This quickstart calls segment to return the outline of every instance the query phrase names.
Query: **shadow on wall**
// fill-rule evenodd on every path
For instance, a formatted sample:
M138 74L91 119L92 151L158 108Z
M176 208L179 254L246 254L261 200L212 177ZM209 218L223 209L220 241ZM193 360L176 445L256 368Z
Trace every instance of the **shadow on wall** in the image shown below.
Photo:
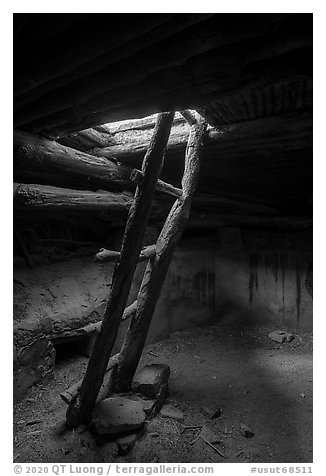
M149 334L148 342L153 342L166 337L175 331L189 327L205 325L216 320L224 320L228 322L257 323L282 327L312 329L312 255L309 242L305 234L300 240L300 235L295 237L295 247L293 243L293 237L279 236L262 236L257 244L257 237L248 236L244 241L239 228L222 228L214 239L188 242L184 241L175 254L168 273L153 319ZM287 243L287 250L283 243Z

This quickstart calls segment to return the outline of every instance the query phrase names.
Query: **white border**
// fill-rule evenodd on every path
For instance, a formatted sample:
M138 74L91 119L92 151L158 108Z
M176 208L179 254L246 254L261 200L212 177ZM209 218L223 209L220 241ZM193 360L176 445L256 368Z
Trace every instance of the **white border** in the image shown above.
M320 475L325 474L324 462L325 446L325 379L324 352L326 335L325 328L326 312L323 297L326 293L325 259L325 198L323 193L325 189L325 118L326 114L325 93L326 84L325 71L325 33L326 29L325 6L326 2L314 1L274 0L273 2L253 1L194 2L184 1L145 2L141 1L128 2L100 1L77 1L59 0L54 2L24 1L2 2L0 19L1 75L1 129L1 157L2 177L0 189L1 217L1 309L2 330L1 349L1 382L2 386L1 399L1 440L3 474L13 474L12 453L12 371L11 363L12 347L12 176L12 12L35 13L39 12L58 13L127 13L205 12L228 13L281 13L285 12L302 13L314 12L314 99L314 142L314 311L314 330L315 338L314 365L314 453L313 474ZM249 474L250 464L223 464L223 474ZM255 466L270 466L255 464Z

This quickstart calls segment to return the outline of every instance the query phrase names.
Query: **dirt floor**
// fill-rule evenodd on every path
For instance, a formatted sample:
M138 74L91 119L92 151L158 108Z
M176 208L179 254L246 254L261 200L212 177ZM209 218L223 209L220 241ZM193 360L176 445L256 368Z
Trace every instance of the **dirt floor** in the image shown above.
M308 333L294 332L295 338L291 343L278 344L267 337L268 332L275 329L258 327L238 328L219 324L203 328L195 328L172 334L169 339L148 346L145 350L141 365L152 363L168 363L171 368L169 403L175 406L183 412L183 421L178 421L158 415L147 424L145 435L137 442L133 451L125 456L116 456L114 462L208 462L249 462L312 462L312 336ZM14 407L14 462L99 462L111 462L117 449L110 443L98 447L89 432L63 431L66 407L58 394L82 377L87 361L85 357L65 355L58 362L54 379L48 384L34 387L23 401ZM224 459L200 438L193 444L199 430L187 430L182 432L183 426L200 425L204 423L213 430L220 441L216 446L225 457ZM209 421L203 407L222 410L221 417ZM240 424L247 424L254 432L253 438L245 438L240 431ZM38 423L30 424L35 419Z

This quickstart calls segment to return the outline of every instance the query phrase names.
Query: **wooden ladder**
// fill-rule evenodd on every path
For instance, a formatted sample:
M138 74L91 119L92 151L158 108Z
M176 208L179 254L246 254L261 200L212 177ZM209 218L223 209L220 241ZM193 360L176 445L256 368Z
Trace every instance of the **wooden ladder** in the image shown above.
M101 261L118 261L113 276L111 292L104 315L100 331L96 339L83 381L77 388L77 393L69 403L67 413L67 426L72 427L89 422L105 373L110 369L114 368L111 390L121 392L129 390L140 359L156 304L174 251L182 235L189 216L192 197L198 183L200 162L200 152L207 124L199 114L193 115L188 111L181 112L191 127L185 155L185 164L181 190L158 179L163 163L169 136L174 116L173 112L158 114L157 121L149 147L143 161L142 170L134 170L131 177L137 184L133 202L129 212L120 253L102 249L98 256ZM142 242L149 217L152 200L158 185L161 190L177 197L165 222L156 244L142 249ZM146 259L148 262L136 301L133 306L131 322L125 337L120 353L110 359L112 350L126 305L137 263Z

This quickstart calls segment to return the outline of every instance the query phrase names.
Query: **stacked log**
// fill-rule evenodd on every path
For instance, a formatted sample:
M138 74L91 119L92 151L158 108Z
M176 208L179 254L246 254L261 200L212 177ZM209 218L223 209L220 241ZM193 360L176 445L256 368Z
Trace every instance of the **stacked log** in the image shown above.
M49 137L54 138L89 127L129 117L139 117L171 108L182 109L193 106L197 108L215 99L231 96L247 87L256 88L282 80L287 82L302 76L308 77L312 73L307 70L307 53L311 53L312 38L309 19L302 16L302 21L287 14L253 15L243 21L243 17L236 15L224 16L208 14L190 14L161 18L150 15L148 19L140 17L142 35L134 22L127 31L129 41L123 41L115 29L113 37L109 30L85 28L86 34L73 34L69 41L59 38L56 44L61 45L61 51L50 61L41 55L43 45L38 45L39 58L31 64L25 63L16 88L16 103L15 126L33 132L47 133ZM75 38L85 37L86 48L77 47Z
M87 184L87 188L110 190L131 190L130 174L132 169L129 167L118 165L114 162L106 158L94 156L40 137L20 131L14 131L14 176L21 180L42 179L45 183L58 185L65 181L70 184L78 183L79 187Z
M155 117L151 117L103 126L81 132L64 140L65 145L35 135L20 131L14 132L14 177L16 181L14 205L19 213L28 208L33 213L45 213L51 209L51 217L68 214L72 220L87 211L107 222L120 222L123 227L135 185L141 183L143 173L136 169L145 153L154 125ZM264 217L281 215L277 209L277 201L273 207L259 201L251 202L248 194L242 193L242 188L225 190L225 179L223 174L243 157L236 170L246 172L246 167L255 165L255 173L259 176L268 164L273 173L285 164L282 156L285 152L299 157L297 150L311 147L311 115L303 111L299 114L290 114L254 120L217 128L209 126L205 139L202 156L202 174L199 186L212 192L204 194L197 192L193 199L190 228L215 228L226 222L248 223L251 227L258 219L263 225ZM174 121L167 150L166 165L163 171L165 179L177 185L173 186L159 180L151 220L160 223L164 221L174 197L180 196L178 177L182 172L182 162L179 157L185 151L189 125L179 113ZM206 187L206 182L213 183L214 175L206 175L217 159L221 177L216 177L216 184ZM254 159L258 149L261 154L274 154L268 163L261 164L258 158ZM299 226L299 221L294 219L288 221L290 228ZM85 151L90 142L102 146ZM280 228L286 228L286 219L278 221ZM252 155L253 164L247 159ZM305 162L299 160L302 168ZM269 187L274 186L271 180Z

